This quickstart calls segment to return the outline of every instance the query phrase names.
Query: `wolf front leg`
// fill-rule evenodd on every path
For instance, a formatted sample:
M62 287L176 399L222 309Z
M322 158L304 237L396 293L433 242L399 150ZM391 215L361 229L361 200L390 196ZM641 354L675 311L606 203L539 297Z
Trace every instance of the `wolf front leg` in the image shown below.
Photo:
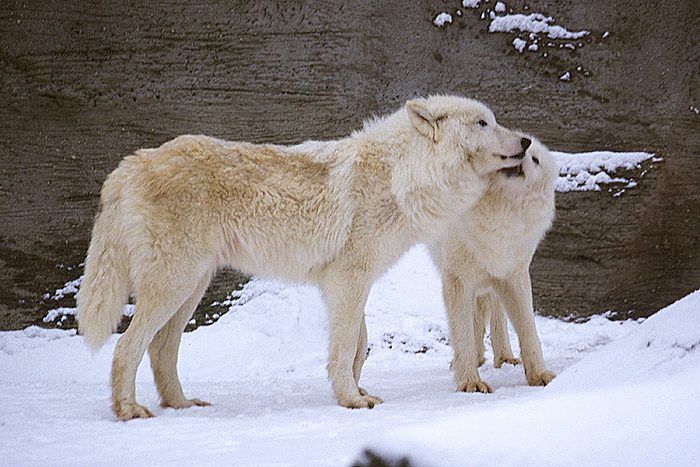
M321 287L328 311L330 332L328 372L333 388L336 399L340 405L350 408L372 408L383 401L379 398L368 394L365 390L359 388L357 381L365 357L357 358L362 343L366 349L366 331L363 331L364 325L364 309L369 291L369 285L350 274L340 274L336 273L323 282Z
M534 319L531 284L529 273L527 269L515 273L511 278L494 281L494 288L501 298L510 319L518 335L522 359L528 384L532 386L544 386L554 379L555 374L547 369L542 355L541 344L537 334Z
M454 377L458 387L458 391L489 393L493 391L488 384L481 380L478 370L479 361L474 324L477 301L474 287L459 274L443 270L443 294L449 322L451 343L454 353L454 359L452 363L452 368L455 372Z

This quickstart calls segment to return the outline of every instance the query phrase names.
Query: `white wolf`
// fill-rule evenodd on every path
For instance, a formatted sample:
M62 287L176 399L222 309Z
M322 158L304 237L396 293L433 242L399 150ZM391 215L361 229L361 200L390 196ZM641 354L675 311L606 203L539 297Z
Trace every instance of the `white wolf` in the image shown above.
M538 337L535 328L529 267L536 247L553 221L555 209L554 196L554 185L558 172L555 162L546 147L530 136L531 143L520 165L498 171L487 176L490 181L485 194L477 204L450 227L445 238L431 244L431 251L442 274L444 295L451 333L451 341L455 354L452 367L459 390L469 391L491 392L491 388L480 379L477 368L483 360L483 344L485 320L491 318L491 341L493 346L495 365L519 362L513 356L508 339L504 307L518 335L527 380L530 385L547 385L556 375L546 369Z
M180 335L218 267L228 265L250 273L319 285L328 310L330 335L328 373L338 402L345 407L370 407L382 401L357 386L368 340L364 324L364 307L372 283L413 244L443 237L449 223L477 202L499 170L519 165L530 141L498 124L489 108L475 101L447 95L409 101L395 114L366 123L364 128L345 139L287 147L225 141L203 136L184 136L125 158L105 182L85 266L84 279L77 299L79 329L92 349L100 348L119 323L123 304L135 292L136 306L131 324L116 346L112 370L112 409L121 421L153 414L135 401L135 374L147 348L162 406L180 408L207 404L201 400L185 398L176 371Z

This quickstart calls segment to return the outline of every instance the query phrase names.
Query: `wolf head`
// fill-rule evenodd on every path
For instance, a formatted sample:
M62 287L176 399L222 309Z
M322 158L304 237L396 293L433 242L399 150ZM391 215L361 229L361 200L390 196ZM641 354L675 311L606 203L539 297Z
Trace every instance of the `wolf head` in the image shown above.
M538 184L542 190L552 191L558 172L555 162L548 149L537 139L529 135L517 132L523 138L527 138L531 143L525 153L519 164L515 166L501 169L494 175L494 185L506 190L515 192L523 190L532 191Z
M414 127L418 132L437 146L437 152L453 156L453 162L468 161L474 171L480 176L520 165L526 151L531 143L530 139L498 124L492 112L483 104L478 101L451 96L433 96L428 98L412 100L406 103L406 110Z

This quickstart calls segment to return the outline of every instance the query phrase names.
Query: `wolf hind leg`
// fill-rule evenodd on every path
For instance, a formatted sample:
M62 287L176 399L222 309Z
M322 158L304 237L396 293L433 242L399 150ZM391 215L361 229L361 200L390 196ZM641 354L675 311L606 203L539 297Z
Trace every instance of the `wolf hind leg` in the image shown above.
M494 368L501 368L504 363L515 365L521 364L520 360L514 357L510 343L508 333L508 327L504 308L498 296L491 292L485 298L483 305L490 308L488 314L490 317L490 336L494 357Z
M478 366L481 367L485 362L485 348L484 344L485 334L486 322L490 320L490 313L491 309L490 304L488 301L488 296L481 296L477 298L477 306L474 315L474 331L475 335L478 360Z
M148 347L148 351L154 376L154 380L161 399L161 406L179 409L194 406L205 406L210 404L197 398L187 399L184 395L177 371L178 354L182 333L210 283L212 273L206 273L202 277L193 292L164 326L158 331Z
M364 313L363 315L360 330L358 345L353 365L353 373L361 395L365 396L369 393L359 386L359 382L363 366L367 356L367 331Z
M169 277L158 277L158 279L143 283L137 288L136 307L133 318L127 330L120 338L116 346L113 360L111 381L112 387L112 409L119 419L125 421L135 418L146 418L154 416L147 408L137 403L135 397L135 379L138 367L149 345L159 330L164 327L196 289L196 284L189 284L184 277L175 278Z

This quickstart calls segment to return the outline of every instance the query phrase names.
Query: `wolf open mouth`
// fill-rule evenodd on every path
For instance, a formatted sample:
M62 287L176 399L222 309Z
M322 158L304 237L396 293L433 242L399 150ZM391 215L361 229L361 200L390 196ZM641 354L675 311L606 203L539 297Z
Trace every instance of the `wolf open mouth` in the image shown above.
M522 164L518 164L517 166L506 168L500 169L500 172L504 174L508 177L519 177L524 175Z

